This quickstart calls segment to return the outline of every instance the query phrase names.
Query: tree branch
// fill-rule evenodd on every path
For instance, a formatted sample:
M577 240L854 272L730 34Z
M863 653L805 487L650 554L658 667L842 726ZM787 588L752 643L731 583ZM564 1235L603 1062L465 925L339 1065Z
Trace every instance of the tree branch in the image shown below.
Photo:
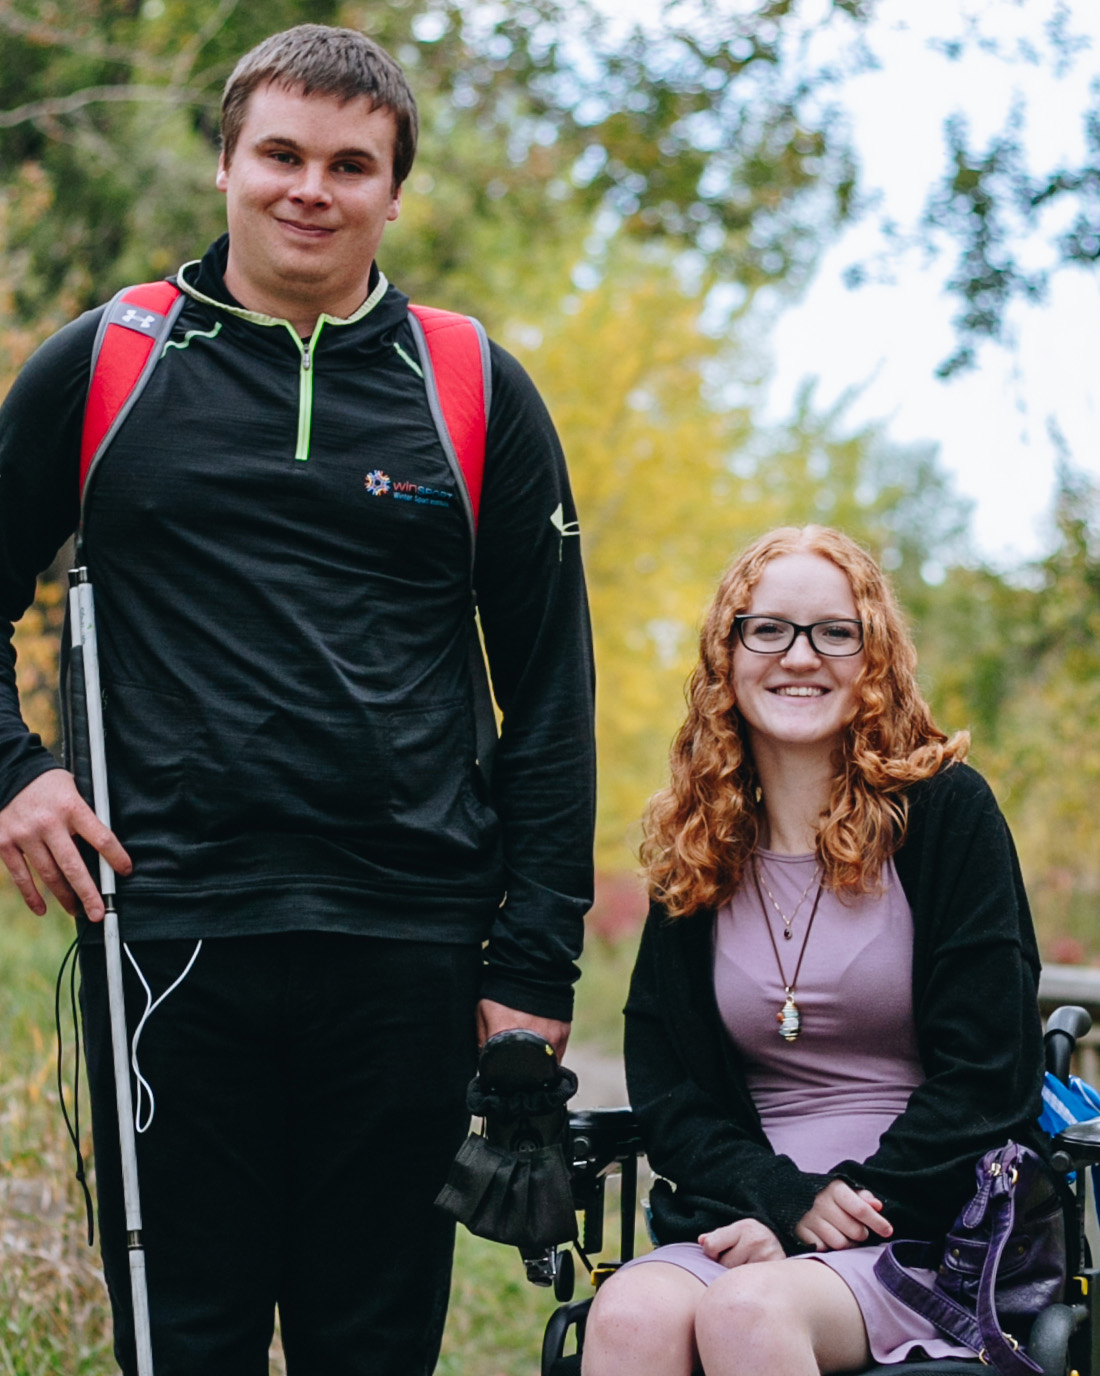
M238 0L221 0L217 6L182 48L172 68L173 80L182 85L190 81L195 63L203 48L223 29L237 7Z
M7 111L0 111L0 128L12 128L20 124L45 118L54 118L74 113L93 103L156 102L178 105L197 105L216 108L218 102L210 94L177 86L161 86L121 84L89 87L66 96L30 102Z

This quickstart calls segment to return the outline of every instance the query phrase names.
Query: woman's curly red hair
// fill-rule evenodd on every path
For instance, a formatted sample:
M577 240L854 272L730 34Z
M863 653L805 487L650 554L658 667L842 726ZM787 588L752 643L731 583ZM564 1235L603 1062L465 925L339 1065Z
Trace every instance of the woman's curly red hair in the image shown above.
M936 773L945 764L966 758L969 734L961 731L950 739L935 725L915 679L916 653L887 579L871 556L850 538L831 528L812 526L779 528L757 540L731 564L721 581L700 635L700 659L688 683L688 715L670 750L671 783L653 796L647 809L641 858L651 895L674 917L721 905L732 896L757 845L762 811L755 769L746 744L732 686L735 615L749 609L753 590L770 560L791 553L812 553L828 559L847 575L864 629L864 665L854 685L859 705L838 753L837 771L817 835L817 851L827 886L835 891L866 892L878 882L883 863L902 841L907 819L905 786Z

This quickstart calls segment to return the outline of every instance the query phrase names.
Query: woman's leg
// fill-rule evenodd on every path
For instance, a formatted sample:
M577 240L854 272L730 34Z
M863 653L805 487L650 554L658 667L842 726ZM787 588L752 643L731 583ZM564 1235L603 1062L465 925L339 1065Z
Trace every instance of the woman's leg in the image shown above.
M587 1323L582 1362L582 1376L691 1376L699 1364L694 1337L696 1311L707 1290L702 1281L680 1266L654 1260L610 1277L597 1292Z
M859 1304L845 1282L825 1264L791 1259L747 1265L733 1269L713 1283L699 1300L695 1336L701 1365L708 1376L805 1376L862 1370L872 1361Z

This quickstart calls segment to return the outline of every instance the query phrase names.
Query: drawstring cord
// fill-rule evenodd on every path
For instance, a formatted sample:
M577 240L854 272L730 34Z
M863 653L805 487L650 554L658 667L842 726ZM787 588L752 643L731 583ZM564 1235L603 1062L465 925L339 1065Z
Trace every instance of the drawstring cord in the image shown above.
M94 1207L87 1181L86 1168L80 1141L80 1098L81 1026L78 1008L76 980L80 951L89 927L88 919L82 915L78 919L77 934L64 955L56 980L54 1005L57 1046L56 1078L59 1104L76 1159L75 1177L81 1188L85 1205L89 1246L94 1244ZM137 1086L135 1101L135 1130L143 1134L152 1123L155 1111L155 1100L151 1086L140 1071L138 1061L138 1044L146 1024L153 1013L182 983L193 967L203 943L199 939L183 973L154 1001L150 987L128 945L122 945L146 993L146 1006L135 1030L131 1044L131 1063ZM64 1089L64 1047L61 1006L66 969L69 977L69 1002L73 1028L74 1057L73 1076L73 1109L71 1118L66 1103ZM141 1122L143 1092L148 1097L149 1105L147 1117Z
M141 1135L151 1126L155 1112L155 1097L151 1086L140 1072L138 1061L138 1044L145 1025L154 1012L183 982L191 970L204 943L200 938L183 972L154 1002L150 987L128 945L123 942L123 948L144 989L146 997L146 1006L134 1032L131 1044L131 1063L136 1083L136 1092L134 1101L135 1131ZM148 1116L143 1124L141 1120L143 1092L148 1098L149 1103Z

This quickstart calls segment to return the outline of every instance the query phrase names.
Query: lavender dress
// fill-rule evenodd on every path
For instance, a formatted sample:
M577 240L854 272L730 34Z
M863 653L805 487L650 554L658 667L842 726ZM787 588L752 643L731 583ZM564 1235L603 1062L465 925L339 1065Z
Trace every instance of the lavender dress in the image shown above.
M782 911L792 918L792 937L785 940L783 923L763 888L764 913L751 878L719 912L716 924L714 979L719 1010L744 1063L748 1085L771 1145L809 1172L828 1172L839 1160L868 1158L924 1077L917 1052L911 997L913 925L910 909L892 864L885 866L883 892L843 901L825 889L821 896L794 993L803 1018L800 1038L790 1044L780 1037L776 1017L802 951L816 886L810 882L817 863L813 855L795 857L760 851L760 873ZM933 1325L901 1304L878 1284L872 1270L882 1246L872 1245L791 1259L829 1265L850 1287L862 1312L873 1357L878 1362L901 1362L909 1356L973 1356L973 1352L943 1338ZM679 1265L708 1284L726 1273L723 1265L708 1259L696 1243L676 1243L647 1254L630 1265L659 1260ZM766 920L774 936L785 976L781 979Z

